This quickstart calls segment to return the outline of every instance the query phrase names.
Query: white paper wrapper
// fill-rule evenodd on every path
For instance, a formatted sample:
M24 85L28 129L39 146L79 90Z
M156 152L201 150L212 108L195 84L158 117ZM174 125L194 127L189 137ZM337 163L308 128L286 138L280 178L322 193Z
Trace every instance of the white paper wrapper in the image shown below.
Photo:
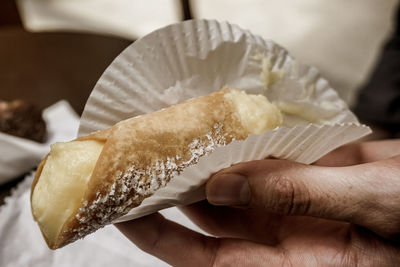
M80 135L107 128L122 120L138 115L155 111L190 98L205 95L225 87L240 89L251 93L264 94L284 111L284 126L274 130L267 131L260 135L251 135L244 141L235 141L224 147L220 147L173 179L169 183L117 221L130 220L175 205L184 205L204 199L203 185L211 174L235 163L264 158L270 156L306 163L311 163L337 147L371 133L369 128L359 124L356 118L316 69L300 64L288 55L287 51L273 42L265 40L229 23L204 20L195 20L171 25L151 33L130 46L115 59L99 80L87 102L80 124Z
M45 120L47 127L47 139L45 143L40 143L6 134L4 133L0 133L0 149L1 153L0 160L0 185L9 181L23 174L38 165L39 161L50 151L50 144L55 142L68 141L76 136L79 118L68 102L62 100L47 108L43 112L43 119Z

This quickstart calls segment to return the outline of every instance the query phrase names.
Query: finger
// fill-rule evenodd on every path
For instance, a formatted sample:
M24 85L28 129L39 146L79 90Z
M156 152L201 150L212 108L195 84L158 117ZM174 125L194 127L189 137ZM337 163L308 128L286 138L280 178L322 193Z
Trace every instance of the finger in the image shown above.
M281 263L283 259L283 254L280 250L270 247L238 239L221 239L205 236L184 227L166 219L159 214L154 214L145 217L130 221L116 224L116 226L124 235L141 249L150 254L157 257L174 266L199 266L203 267L212 266L248 266L275 265Z
M339 220L349 221L366 227L378 233L386 236L399 233L399 202L398 197L400 193L400 156L389 160L349 167L343 167L339 168L312 166L281 160L266 160L243 163L224 170L211 177L206 186L206 194L209 202L216 205L239 206L259 209L269 212L291 215L304 215Z
M315 162L314 164L319 166L334 167L338 167L356 165L360 164L365 163L363 159L362 145L359 143L355 143L343 146L336 149Z
M115 224L118 229L130 240L142 250L159 258L174 266L190 266L192 262L198 262L199 265L208 266L213 259L218 243L212 238L208 238L202 235L170 221L166 219L161 215L157 213L145 217L130 221Z
M338 166L348 166L377 161L389 158L400 154L400 139L393 139L389 140L375 141L370 142L360 143L354 143L347 145L341 147L331 152L322 158L315 162L316 165L323 166L330 166L334 167Z
M377 141L362 143L361 146L362 163L367 163L381 160L390 158L395 156L400 155L400 139L392 139L388 140L385 140Z
M207 201L203 201L186 206L180 207L181 211L203 230L212 235L218 237L243 239L269 245L276 245L281 238L280 235L280 229L283 224L284 216L276 213L267 213L264 211L233 208L231 207L210 205Z
M245 239L251 241L271 246L275 246L285 241L285 239L298 235L302 236L306 233L312 233L313 236L320 236L327 242L330 232L337 232L337 229L347 229L348 224L342 222L302 216L287 216L279 214L266 212L262 210L250 209L240 209L223 206L215 206L211 205L205 201L186 206L180 207L181 211L203 230L217 237ZM337 241L341 240L336 234L333 238Z

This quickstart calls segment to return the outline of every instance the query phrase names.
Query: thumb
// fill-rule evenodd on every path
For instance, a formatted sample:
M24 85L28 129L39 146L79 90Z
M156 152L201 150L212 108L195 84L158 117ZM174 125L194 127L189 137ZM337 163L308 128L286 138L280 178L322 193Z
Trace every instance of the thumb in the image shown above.
M242 163L223 170L211 177L206 186L207 199L211 204L218 205L237 206L260 209L271 212L289 215L300 215L347 221L364 226L386 237L396 234L400 231L400 202L399 198L400 192L400 157L381 161L348 167L323 167L307 165L281 160L262 160Z

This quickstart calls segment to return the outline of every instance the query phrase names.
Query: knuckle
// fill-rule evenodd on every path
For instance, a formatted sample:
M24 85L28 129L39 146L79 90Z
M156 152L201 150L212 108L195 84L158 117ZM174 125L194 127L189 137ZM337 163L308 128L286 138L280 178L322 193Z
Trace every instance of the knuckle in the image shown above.
M203 249L205 253L205 255L209 255L209 257L207 260L208 263L207 266L214 267L221 266L220 264L221 252L220 254L221 243L221 239L217 238L204 237L203 240Z
M310 199L309 194L307 189L300 181L292 179L283 174L279 173L271 173L265 178L265 182L263 191L267 193L263 193L262 195L264 199L263 203L265 208L272 209L272 211L280 213L289 214L287 215L293 214L300 215L305 214L308 212L310 205Z
M394 241L399 242L400 240L400 221L398 216L389 215L389 216L382 215L381 217L385 220L385 221L374 223L377 224L371 227L372 230L374 230L382 235L382 236Z
M247 249L240 246L236 243L232 243L232 241L228 239L219 239L217 238L211 248L215 249L213 255L210 259L210 264L207 266L218 267L243 266L248 266L252 263L246 260L249 255Z
M167 225L167 221L166 220L162 220L158 225L158 226L156 230L156 234L153 239L150 239L148 243L147 241L141 248L142 249L145 251L156 251L160 249L163 245L164 238Z
M392 190L389 188L385 188L386 194L379 196L376 195L367 197L354 217L355 217L355 223L361 225L386 238L392 240L396 241L400 241L400 217L399 198L396 196L398 193L397 189L395 194L388 192Z

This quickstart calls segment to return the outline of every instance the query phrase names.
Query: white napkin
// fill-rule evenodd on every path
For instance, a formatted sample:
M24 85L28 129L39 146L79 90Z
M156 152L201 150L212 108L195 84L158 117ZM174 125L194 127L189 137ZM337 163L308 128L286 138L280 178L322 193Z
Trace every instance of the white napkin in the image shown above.
M17 2L24 27L32 31L58 31L62 30L94 33L112 35L134 40L156 29L171 23L178 22L181 16L180 7L180 2L177 0L170 1L158 0L115 0L111 1L107 0L81 0L77 1L63 0L54 0L50 1L36 0L18 0Z
M5 267L24 267L29 266L52 267L72 266L77 267L98 266L96 267L123 266L168 266L167 264L152 256L143 252L124 237L114 226L110 225L83 239L58 250L53 251L48 248L40 232L39 228L33 220L30 208L30 186L32 182L34 174L32 173L23 181L13 193L12 196L6 199L6 204L0 208L0 266ZM166 217L197 231L201 231L176 208L171 208L160 212Z
M62 100L47 108L43 112L43 119L45 120L47 127L47 141L43 144L26 139L12 136L4 133L0 133L0 185L15 178L23 174L36 166L40 161L50 150L50 144L62 141L68 141L76 137L79 124L79 118L67 101Z

